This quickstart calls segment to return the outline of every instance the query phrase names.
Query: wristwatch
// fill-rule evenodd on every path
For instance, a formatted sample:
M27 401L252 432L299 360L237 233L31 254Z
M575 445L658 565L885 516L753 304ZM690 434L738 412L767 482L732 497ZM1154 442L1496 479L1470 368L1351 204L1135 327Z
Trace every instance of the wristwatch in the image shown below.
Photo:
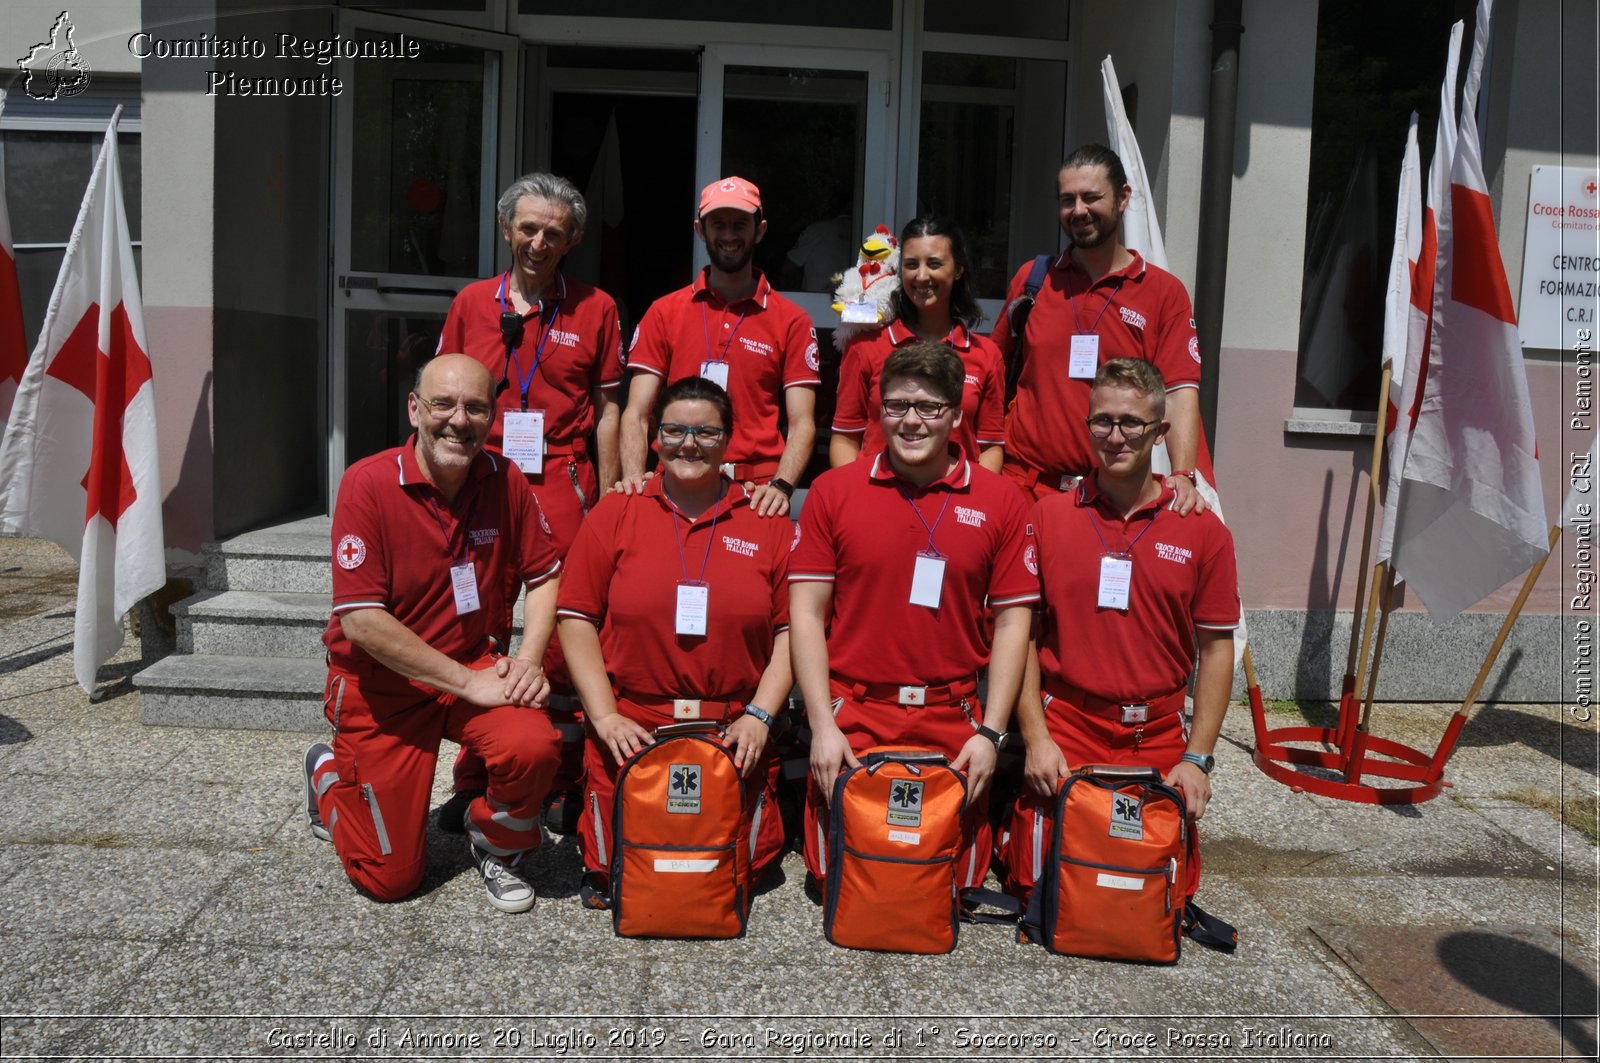
M768 481L768 486L778 490L787 497L791 497L795 489L794 485L783 479L776 477Z
M770 728L774 722L772 714L757 706L752 704L746 704L743 715L753 717Z
M976 731L977 734L987 739L993 743L997 751L1004 749L1010 737L1009 732L1000 732L986 726L979 726Z
M1186 752L1181 755L1180 762L1191 764L1199 768L1208 775L1212 772L1215 766L1215 754L1201 754L1190 752Z

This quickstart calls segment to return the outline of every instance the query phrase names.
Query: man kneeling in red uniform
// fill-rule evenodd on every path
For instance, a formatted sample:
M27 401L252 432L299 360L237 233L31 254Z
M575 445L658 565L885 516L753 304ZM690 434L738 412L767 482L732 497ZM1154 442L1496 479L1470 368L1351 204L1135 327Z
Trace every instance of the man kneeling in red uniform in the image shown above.
M1037 685L1031 669L1016 711L1026 748L1026 792L1019 798L1003 848L1010 891L1027 894L1041 875L1050 803L1063 776L1086 763L1156 767L1184 795L1189 815L1199 820L1210 801L1213 751L1232 690L1233 632L1241 619L1232 536L1213 512L1176 513L1172 484L1151 472L1151 450L1166 433L1164 380L1151 362L1120 357L1099 367L1089 398L1088 430L1097 452L1098 471L1068 493L1046 497L1033 507L1031 518L1042 599ZM1189 677L1194 672L1199 644L1192 727L1186 725L1184 710ZM1199 886L1198 844L1189 860L1188 896Z
M330 657L324 707L333 730L332 745L317 742L304 757L308 824L318 837L331 840L352 882L377 900L397 900L414 892L423 879L426 821L440 740L447 737L480 754L488 766L488 788L465 811L465 827L491 903L504 912L526 911L536 901L522 858L540 844L539 809L559 763L560 739L542 706L549 688L540 665L553 625L560 563L536 497L515 465L483 449L495 407L489 371L465 354L445 354L426 364L407 403L415 437L406 445L363 459L345 472L333 517L333 612L324 639ZM526 586L523 641L516 657L503 657L519 585Z

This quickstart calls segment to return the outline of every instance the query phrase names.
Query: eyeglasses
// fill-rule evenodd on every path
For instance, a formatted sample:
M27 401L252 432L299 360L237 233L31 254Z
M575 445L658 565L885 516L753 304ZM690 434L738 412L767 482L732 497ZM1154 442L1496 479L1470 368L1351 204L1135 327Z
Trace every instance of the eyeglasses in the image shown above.
M659 426L659 435L662 442L667 444L676 445L683 443L691 433L698 444L711 447L721 441L728 432L724 427L713 425L687 425L664 422Z
M931 420L939 418L947 410L951 408L951 403L928 400L914 401L902 399L887 399L882 401L881 408L884 415L891 418L901 418L914 409L921 420Z
M441 399L425 399L417 396L419 404L428 409L436 421L447 421L453 417L457 409L463 409L469 421L480 423L487 422L493 414L493 406L477 403L459 403Z
M1086 418L1090 434L1097 439L1108 439L1113 429L1120 429L1124 440L1130 443L1138 441L1151 427L1161 423L1159 419L1147 421L1132 417L1114 419L1106 415L1099 415Z

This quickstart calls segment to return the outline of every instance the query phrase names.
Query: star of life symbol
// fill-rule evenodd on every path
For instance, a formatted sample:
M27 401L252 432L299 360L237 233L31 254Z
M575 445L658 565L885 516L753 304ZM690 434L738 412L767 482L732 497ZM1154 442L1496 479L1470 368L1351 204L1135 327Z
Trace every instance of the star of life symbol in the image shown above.
M52 25L47 40L34 45L16 61L24 77L24 89L29 96L37 100L50 101L75 96L86 90L90 80L90 68L73 41L75 29L68 11L63 10Z
M1143 840L1142 803L1137 797L1121 793L1113 794L1109 832L1110 836L1130 840Z
M890 826L903 827L916 827L921 825L921 813L924 782L919 780L901 779L893 782L890 788L886 821Z
M691 814L698 815L701 810L701 766L693 763L672 763L669 768L667 806L668 813Z

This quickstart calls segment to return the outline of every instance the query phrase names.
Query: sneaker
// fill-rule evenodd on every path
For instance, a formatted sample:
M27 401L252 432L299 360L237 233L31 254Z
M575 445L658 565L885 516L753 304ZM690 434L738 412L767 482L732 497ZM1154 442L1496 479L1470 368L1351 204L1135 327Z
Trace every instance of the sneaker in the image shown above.
M580 902L584 908L594 910L608 910L611 905L608 877L600 873L585 873L582 878L579 894Z
M317 838L324 841L331 841L331 834L321 818L313 777L314 770L323 758L332 755L333 751L327 743L315 743L307 751L304 758L304 781L306 801L306 817L311 833Z
M485 791L480 788L455 792L438 810L438 826L441 831L448 834L462 835L466 834L465 819L468 808L474 799L484 795Z
M511 913L524 912L534 907L536 898L533 886L523 875L520 866L524 853L507 860L495 855L469 842L473 858L479 869L491 904L500 911Z

